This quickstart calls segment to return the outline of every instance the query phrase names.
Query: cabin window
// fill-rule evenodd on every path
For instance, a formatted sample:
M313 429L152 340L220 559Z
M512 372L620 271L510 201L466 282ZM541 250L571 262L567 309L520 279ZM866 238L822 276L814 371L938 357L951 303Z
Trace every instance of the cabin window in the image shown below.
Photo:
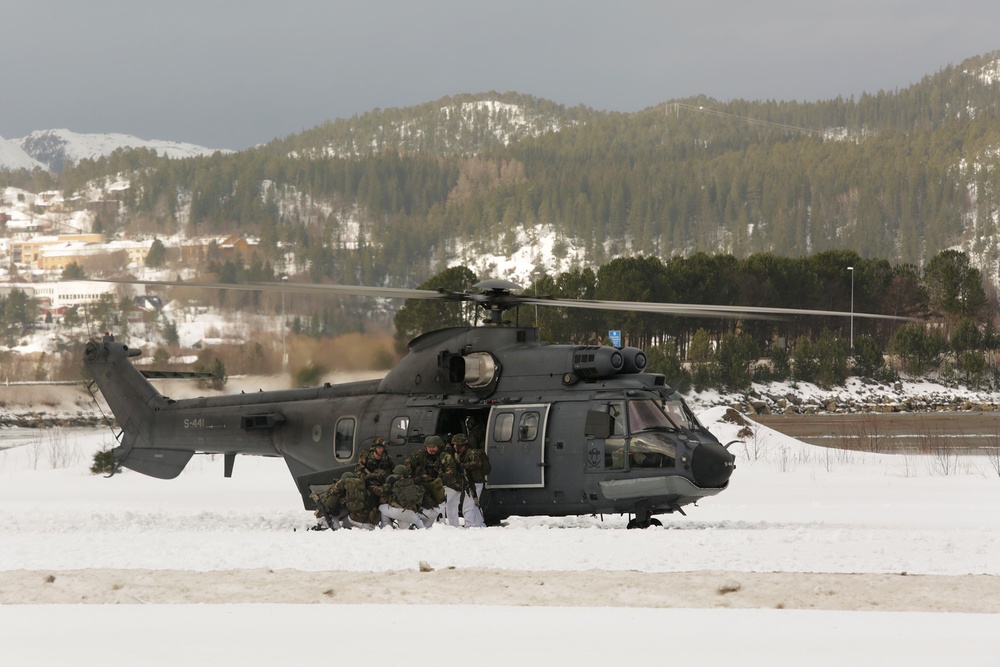
M495 442L507 442L511 441L513 433L514 417L513 413L501 413L496 415L494 422L493 438Z
M396 417L392 422L389 441L391 445L401 445L406 443L409 427L409 417L403 416L401 417Z
M518 433L518 437L519 441L532 441L536 439L538 431L539 413L535 412L526 412L521 415Z
M337 421L335 432L335 457L338 459L350 459L354 453L355 422L355 418L343 418Z

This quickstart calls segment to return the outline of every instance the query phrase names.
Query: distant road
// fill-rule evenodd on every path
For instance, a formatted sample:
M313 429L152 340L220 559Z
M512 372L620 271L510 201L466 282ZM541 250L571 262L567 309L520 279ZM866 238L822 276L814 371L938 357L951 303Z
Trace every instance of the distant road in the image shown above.
M868 451L931 453L945 448L973 453L986 454L1000 450L1000 412L930 412L926 413L873 413L851 414L777 415L761 415L750 418L761 424L807 443L830 447Z

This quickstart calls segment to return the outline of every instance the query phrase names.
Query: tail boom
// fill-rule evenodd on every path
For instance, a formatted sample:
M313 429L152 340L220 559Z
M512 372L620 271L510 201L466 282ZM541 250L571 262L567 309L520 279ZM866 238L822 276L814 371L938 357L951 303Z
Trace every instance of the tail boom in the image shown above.
M211 406L219 399L191 399L176 401L163 396L131 362L131 358L139 355L141 351L116 341L113 336L107 335L100 341L89 341L84 352L85 364L121 428L118 445L113 451L116 461L122 466L156 478L171 479L178 476L195 453L223 453L230 459L237 453L264 455L278 455L268 429L240 429L240 411L231 407ZM220 427L206 426L206 422L234 420L233 425L224 424Z

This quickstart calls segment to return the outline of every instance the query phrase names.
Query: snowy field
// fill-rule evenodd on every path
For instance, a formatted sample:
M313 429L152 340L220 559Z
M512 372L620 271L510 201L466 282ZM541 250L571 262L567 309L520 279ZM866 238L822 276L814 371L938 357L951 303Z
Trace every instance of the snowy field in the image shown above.
M282 460L238 457L233 478L224 479L221 458L197 457L177 480L161 481L129 472L107 479L89 474L91 454L109 443L108 431L79 429L45 433L7 429L0 434L0 454L0 614L4 664L160 664L236 662L263 666L291 660L406 659L415 664L441 664L460 654L477 664L605 664L622 660L695 661L699 664L862 665L1000 664L1000 477L986 456L963 458L947 476L933 457L859 454L812 447L758 426L757 435L742 448L730 489L681 515L662 517L664 528L626 531L626 516L512 519L503 527L466 531L439 525L428 531L313 531ZM723 408L712 408L700 416L724 442L735 438L735 427L720 421Z

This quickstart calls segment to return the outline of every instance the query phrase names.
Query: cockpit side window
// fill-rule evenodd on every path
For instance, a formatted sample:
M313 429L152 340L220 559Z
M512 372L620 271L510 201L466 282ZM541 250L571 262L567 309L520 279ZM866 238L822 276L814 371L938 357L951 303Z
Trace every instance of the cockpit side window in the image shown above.
M624 438L626 430L624 402L620 401L613 401L608 404L608 412L611 418L611 434L605 441L605 469L624 469L626 455Z
M683 405L680 401L671 401L669 400L664 403L664 410L670 419L679 426L694 430L695 426L691 421Z
M615 402L609 403L608 408L609 413L612 419L612 437L623 437L625 434L625 419L623 407L623 402Z

